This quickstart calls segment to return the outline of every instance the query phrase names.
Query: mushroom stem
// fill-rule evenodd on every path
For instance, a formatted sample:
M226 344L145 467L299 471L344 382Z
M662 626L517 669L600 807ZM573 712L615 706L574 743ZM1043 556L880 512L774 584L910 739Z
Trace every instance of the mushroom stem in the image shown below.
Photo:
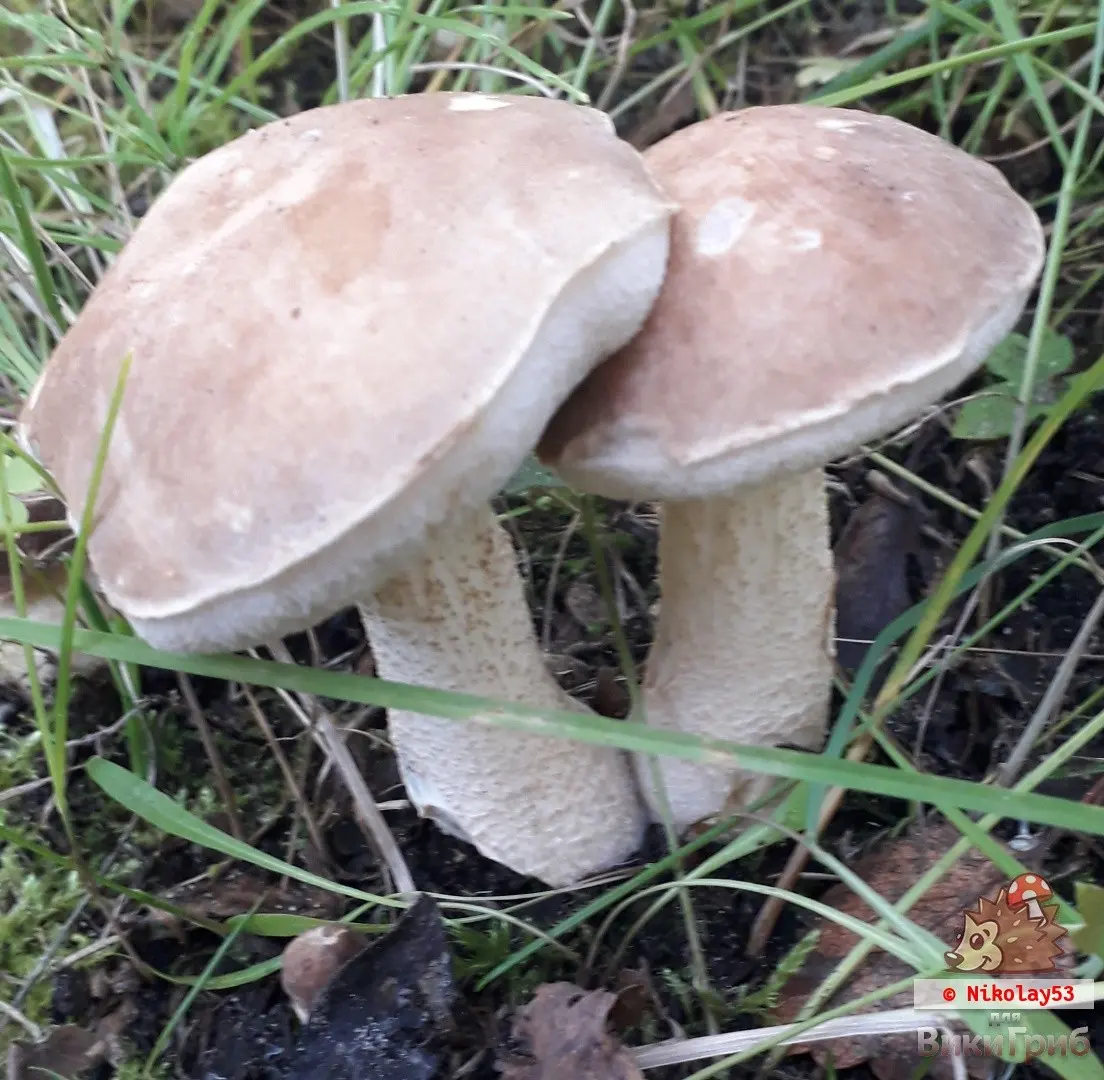
M734 495L663 503L660 548L661 607L644 685L648 724L746 744L817 747L825 732L832 680L834 583L823 472L819 469L788 476ZM672 758L659 759L675 825L685 827L735 805L746 805L765 792L771 778ZM637 761L638 776L654 816L660 816L645 757Z
M645 821L628 757L618 750L516 732L469 721L450 721L392 709L389 726L407 793L419 811L453 834L473 843L483 854L515 870L559 887L622 861L637 849ZM428 553L402 575L389 582L360 607L380 676L386 679L550 708L582 710L550 676L535 638L511 541L488 507L462 520L452 519L424 549Z

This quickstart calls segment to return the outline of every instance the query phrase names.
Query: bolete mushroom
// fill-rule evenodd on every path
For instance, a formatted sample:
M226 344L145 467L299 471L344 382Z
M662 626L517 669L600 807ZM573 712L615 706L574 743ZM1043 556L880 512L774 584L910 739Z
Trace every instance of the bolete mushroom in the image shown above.
M533 97L441 93L355 102L309 111L255 130L187 167L153 207L53 355L22 414L24 438L54 475L78 522L123 356L134 357L107 457L89 553L102 590L145 640L164 649L198 651L247 647L305 627L353 601L364 601L380 676L544 706L570 704L545 669L529 624L513 552L486 504L531 449L552 412L590 369L638 330L662 283L671 208L605 116L589 108ZM420 809L513 869L561 886L633 852L645 820L626 756L615 750L393 711L391 729L409 794Z
M677 205L666 285L641 334L581 384L549 424L538 453L570 482L588 492L619 498L662 500L660 613L644 689L648 723L747 744L817 746L824 734L832 668L833 586L823 465L900 426L971 374L1017 321L1041 266L1045 243L1038 218L995 168L900 120L853 111L796 105L754 108L717 116L667 137L644 154L652 174ZM758 794L746 771L665 758L662 767L675 821L686 826Z

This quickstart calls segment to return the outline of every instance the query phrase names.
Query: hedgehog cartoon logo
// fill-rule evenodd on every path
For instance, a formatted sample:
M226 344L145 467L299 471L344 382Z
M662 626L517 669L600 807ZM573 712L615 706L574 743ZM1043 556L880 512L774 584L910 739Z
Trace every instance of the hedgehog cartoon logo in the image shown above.
M951 970L995 974L1037 974L1056 970L1056 958L1064 952L1058 942L1068 931L1054 921L1058 911L1058 904L1044 902L1053 897L1053 891L1043 878L1035 874L1022 874L993 899L980 898L976 909L964 911L964 925L955 949L944 954Z

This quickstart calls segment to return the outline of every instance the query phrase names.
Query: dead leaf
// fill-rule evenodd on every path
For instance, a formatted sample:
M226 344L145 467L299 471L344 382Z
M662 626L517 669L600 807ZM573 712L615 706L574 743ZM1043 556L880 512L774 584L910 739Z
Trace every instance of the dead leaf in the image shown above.
M563 653L548 653L544 658L547 669L563 690L568 693L574 693L580 690L592 677L590 666L580 659Z
M325 890L285 879L281 881L249 870L230 868L212 876L205 876L165 891L165 899L183 911L198 918L222 920L246 912L259 900L263 900L263 911L284 914L293 914L322 919L333 919L340 913L340 902L335 895Z
M317 999L308 1021L303 1027L287 1075L289 1080L315 1080L322 1075L332 1080L430 1080L438 1068L437 1042L450 1025L454 989L451 960L444 924L434 901L423 894L388 933L372 943L342 967Z
M617 669L604 664L597 669L595 690L590 705L602 716L622 719L628 716L631 705L631 699L628 687Z
M610 1026L614 1032L620 1034L640 1026L649 1014L662 1012L657 992L646 965L642 960L640 967L635 969L621 969L614 978L615 1000L608 1017Z
M564 593L563 600L565 609L584 629L604 624L606 620L606 608L599 593L594 586L585 581L576 579L569 584Z
M106 1044L97 1034L76 1025L63 1025L52 1029L41 1042L29 1044L16 1040L8 1048L7 1080L47 1080L54 1075L73 1080L84 1071L101 1061L106 1051Z
M587 992L570 983L552 983L539 987L532 1001L515 1015L512 1035L521 1050L517 1054L501 1057L497 1066L505 1080L643 1080L642 1074L620 1042L607 1031L607 1018L618 996L604 991Z
M881 631L913 604L908 581L908 556L919 551L919 525L916 509L875 492L852 515L837 542L834 553L837 577L836 594L836 634L839 639L837 655L840 668L854 672L862 662L872 642Z
M896 902L961 836L953 826L945 822L917 827L856 864L854 871L885 899ZM1003 873L981 854L971 850L908 912L908 917L952 946L964 909L975 906L978 898L1006 883ZM830 1056L837 1070L865 1063L879 1080L896 1080L911 1075L919 1062L915 1034L892 1036L857 1037L791 1047L790 1054L810 1053L823 1069ZM794 1021L808 997L858 941L857 937L829 919L816 922L822 936L802 970L786 984L773 1015L778 1024ZM824 1007L835 1007L915 974L912 967L878 949L870 953L851 982ZM820 900L836 910L873 924L876 914L843 884L831 888ZM870 1007L877 1010L912 1007L912 994L907 990ZM935 1057L928 1062L933 1080L951 1077L950 1061ZM986 1076L987 1059L977 1057L966 1062L971 1075Z

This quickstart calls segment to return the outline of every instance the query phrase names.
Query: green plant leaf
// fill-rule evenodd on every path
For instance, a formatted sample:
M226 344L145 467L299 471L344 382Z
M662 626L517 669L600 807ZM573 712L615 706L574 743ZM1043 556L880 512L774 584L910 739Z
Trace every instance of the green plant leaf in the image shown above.
M42 478L38 471L28 462L24 458L13 455L5 455L7 459L5 464L7 488L9 494L16 495L42 490L44 486Z
M1009 383L998 383L986 391L984 395L965 402L960 408L952 429L953 437L966 440L990 440L1008 437L1013 429L1017 404L1016 387ZM1038 400L1028 408L1028 424L1043 418L1049 409L1046 402ZM1044 391L1051 386L1044 382L1038 389Z
M85 767L90 778L110 797L149 823L165 832L241 860L320 888L356 899L386 906L405 906L398 902L331 881L294 866L234 838L203 821L147 782L125 769L102 758L91 758Z
M1028 350L1028 338L1020 334L1011 334L995 347L986 362L986 368L996 377L1012 384L1017 389L1022 379ZM1048 328L1042 340L1036 367L1036 382L1043 382L1067 371L1072 365L1074 358L1073 347L1068 338Z
M1011 384L1003 383L982 395L965 402L959 409L952 428L952 436L964 440L992 440L1008 437L1013 429L1017 402L1007 391L1012 389Z
M13 529L17 529L29 522L29 514L25 505L18 498L12 497L7 500L8 526ZM10 490L9 495L14 495Z
M1078 882L1075 887L1075 904L1084 921L1084 926L1071 932L1070 937L1080 951L1104 959L1104 887L1084 882Z
M530 454L502 489L502 494L522 494L533 488L562 488L567 487L558 475L542 466L535 456Z

